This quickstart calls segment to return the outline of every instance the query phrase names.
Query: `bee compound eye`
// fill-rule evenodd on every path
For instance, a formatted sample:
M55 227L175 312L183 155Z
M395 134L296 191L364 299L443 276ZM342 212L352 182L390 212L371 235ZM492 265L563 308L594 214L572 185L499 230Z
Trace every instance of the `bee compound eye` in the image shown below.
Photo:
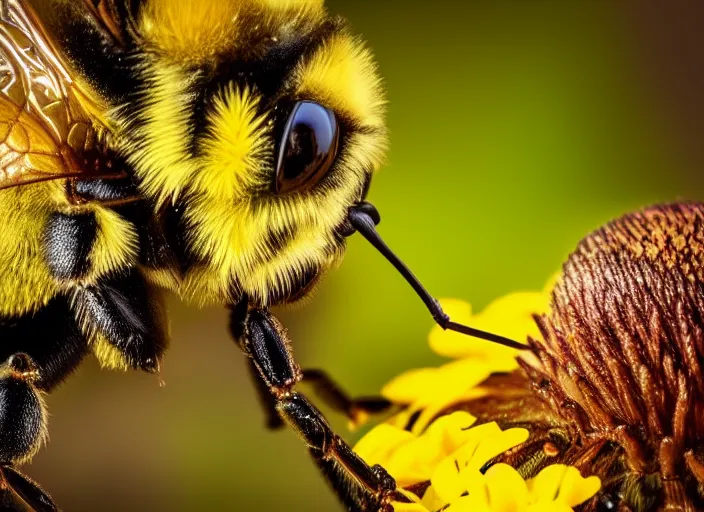
M330 110L317 103L309 101L300 101L294 107L284 129L279 151L276 170L276 192L281 194L305 188L311 188L320 182L330 169L337 153L339 142L339 127L334 113Z

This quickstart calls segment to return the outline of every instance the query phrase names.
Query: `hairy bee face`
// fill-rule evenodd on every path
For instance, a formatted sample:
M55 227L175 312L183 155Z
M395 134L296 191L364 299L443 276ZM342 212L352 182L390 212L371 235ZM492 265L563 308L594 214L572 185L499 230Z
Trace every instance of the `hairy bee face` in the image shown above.
M144 193L162 204L179 203L188 229L186 241L196 263L181 290L187 296L220 300L242 292L262 305L294 300L302 296L321 273L340 259L345 239L340 235L349 207L363 199L373 173L383 160L385 137L382 90L371 55L358 38L350 34L343 20L328 17L319 2L180 2L162 0L150 2L139 18L139 30L149 51L144 53L140 108L121 108L116 115L127 140L124 152L135 166Z

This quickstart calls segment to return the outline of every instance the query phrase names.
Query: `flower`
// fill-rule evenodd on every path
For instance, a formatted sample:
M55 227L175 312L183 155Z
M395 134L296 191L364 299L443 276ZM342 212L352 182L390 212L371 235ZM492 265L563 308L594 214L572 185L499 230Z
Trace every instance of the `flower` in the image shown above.
M389 464L392 476L398 475L404 497L396 495L398 511L566 511L582 502L587 510L602 508L648 512L656 510L700 510L704 499L704 444L700 431L704 413L704 203L674 203L627 214L586 235L566 261L548 300L547 294L512 295L494 303L479 315L472 315L469 307L457 302L444 304L458 320L521 340L527 335L530 350L515 353L434 329L430 344L436 352L457 359L439 368L416 370L398 377L384 389L384 395L404 407L402 413L389 423L403 434L386 428L385 438L396 437L395 444L385 444L373 430L360 446L363 457ZM453 412L477 417L472 426L452 430ZM478 455L480 446L501 446L505 451L487 458ZM434 438L460 440L462 445L429 440ZM522 443L518 437L524 427L529 437ZM363 452L376 444L378 454Z
M408 486L432 479L442 462L449 457L458 456L457 451L462 449L471 455L471 466L478 470L493 457L527 440L528 432L524 429L516 428L503 431L493 422L471 428L477 419L468 413L460 411L441 417L432 423L426 431L418 435L390 424L382 424L373 429L361 439L354 450L370 464L381 464L397 481L399 486Z
M594 495L601 488L598 477L583 478L576 468L560 464L547 466L532 479L524 480L517 470L506 464L498 463L486 468L493 459L522 444L529 438L529 431L523 428L501 429L495 421L477 424L477 418L464 410L441 415L442 411L452 404L480 397L488 392L480 386L494 372L511 372L518 369L515 350L464 336L435 326L429 336L430 346L437 354L456 359L439 367L411 370L397 377L383 388L382 396L406 408L387 422L374 428L358 442L354 450L370 464L381 464L395 479L407 501L394 503L395 512L544 512L568 512ZM454 299L441 300L442 307L454 320L518 340L540 336L532 316L548 312L553 279L543 291L514 293L492 302L480 313L472 314L470 304Z
M370 464L381 464L396 478L398 486L409 488L422 482L429 482L421 497L409 491L404 491L409 503L394 503L395 512L433 512L441 510L452 512L570 512L572 508L590 498L599 490L600 482L597 477L583 478L575 468L559 464L546 467L533 479L525 481L516 470L506 464L496 464L483 473L482 469L495 457L524 442L528 437L528 431L521 428L500 429L496 423L486 423L474 426L476 419L468 413L460 411L438 418L420 436L389 424L379 425L362 438L354 450Z

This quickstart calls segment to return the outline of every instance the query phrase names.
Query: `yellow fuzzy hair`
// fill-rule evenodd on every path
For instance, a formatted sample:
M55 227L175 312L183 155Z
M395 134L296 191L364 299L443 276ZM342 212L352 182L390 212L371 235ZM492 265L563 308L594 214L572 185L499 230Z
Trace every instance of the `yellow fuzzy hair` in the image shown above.
M90 270L84 282L92 283L96 281L99 277L113 273L118 270L133 266L138 260L138 238L135 226L113 211L99 206L92 206L97 225L96 238L90 254Z
M96 334L92 336L90 343L91 348L101 367L106 369L126 371L131 368L128 362L119 350L111 344L100 334Z
M264 164L271 164L266 159L266 150L270 143L265 127L266 118L257 115L258 98L248 89L239 91L232 84L216 99L214 107L208 116L209 134L202 145L204 156L202 165L192 184L195 190L214 195L224 202L232 202L254 186L263 182L266 178Z
M34 312L46 304L58 292L58 285L50 273L44 257L43 238L44 228L54 206L49 199L52 193L51 189L60 185L54 182L47 182L24 185L0 191L0 217L3 223L3 231L0 237L0 316L17 316Z
M139 30L147 45L153 47L163 55L178 61L202 63L225 51L236 49L246 52L247 47L232 46L241 40L237 33L250 32L255 28L241 25L243 15L254 10L263 12L269 15L261 17L261 23L271 23L271 28L281 24L277 17L286 16L290 19L296 19L297 14L304 14L308 17L323 14L323 0L148 0L140 13Z
M184 176L197 193L190 201L185 217L192 227L193 247L199 260L205 261L208 267L193 269L179 285L162 273L149 273L152 282L164 286L199 304L228 302L236 298L231 296L233 282L239 282L250 297L263 303L271 291L289 292L293 284L288 279L292 273L302 274L307 268L327 268L334 263L337 255L329 255L334 228L340 224L365 178L365 170L378 168L382 160L385 147L384 133L355 133L350 136L345 154L340 157L340 183L323 195L298 194L264 199L257 206L250 201L251 186L264 183L267 176L261 174L263 164L271 165L271 158L265 158L264 149L271 152L273 141L268 131L271 127L255 114L260 98L250 91L230 88L218 100L209 117L211 128L202 144L203 154L199 159L179 161L174 172L185 169ZM159 136L146 139L157 144L147 146L135 154L148 156L154 167L138 169L143 175L149 192L160 198L164 193L155 183L166 183L159 176L169 177L168 154L160 161ZM284 250L275 252L267 244L266 235L270 229L283 232L293 226L297 229L296 236ZM175 108L170 99L163 97L161 107L167 110ZM160 128L147 125L146 133L158 133ZM167 129L176 134L179 126L173 125ZM172 194L180 184L173 182ZM187 130L184 120L180 130Z
M315 52L311 57L300 64L296 72L298 85L297 91L299 96L316 98L334 110L345 112L364 126L381 129L385 124L385 98L382 85L371 53L360 40L345 33L334 36Z
M243 1L229 0L149 0L142 9L139 23L141 36L149 43L165 54L189 61L199 62L222 51L230 45L232 34L236 29L237 14L242 7Z
M185 109L190 104L187 89L187 80L180 66L158 62L154 64L152 73L149 77L147 92L149 96L146 101L145 114L149 121L147 125L137 130L136 138L145 140L149 147L148 151L132 151L127 153L130 163L134 164L136 174L141 178L143 192L156 199L159 204L177 197L185 185L191 182L197 171L196 162L190 160L184 144L189 132L188 126L190 112Z

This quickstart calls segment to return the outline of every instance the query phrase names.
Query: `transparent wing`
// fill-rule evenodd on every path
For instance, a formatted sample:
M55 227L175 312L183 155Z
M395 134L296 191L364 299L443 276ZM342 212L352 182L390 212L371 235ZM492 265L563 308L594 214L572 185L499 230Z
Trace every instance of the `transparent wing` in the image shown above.
M86 154L96 148L98 131L97 120L88 113L99 110L80 90L42 36L40 29L33 24L31 17L18 0L1 1L0 38L0 189L40 181L90 174L92 170L87 164Z

